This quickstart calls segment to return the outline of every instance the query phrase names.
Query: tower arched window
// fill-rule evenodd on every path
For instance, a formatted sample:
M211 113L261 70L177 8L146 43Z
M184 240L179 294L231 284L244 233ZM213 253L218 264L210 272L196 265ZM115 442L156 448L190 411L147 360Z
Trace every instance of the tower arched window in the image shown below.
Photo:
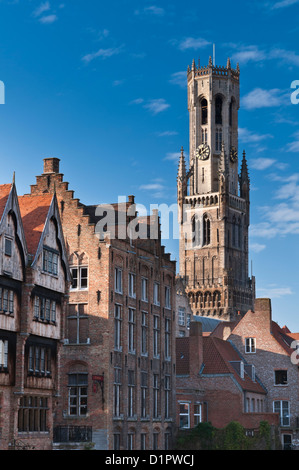
M210 244L210 231L211 233L210 226L210 220L206 213L203 218L203 245L206 245Z
M207 129L203 128L202 129L202 144L207 144Z
M215 102L215 124L219 124L222 125L222 98L219 96L217 96Z
M208 108L207 101L205 98L201 100L201 121L202 125L203 125L207 124L208 118Z
M200 222L196 216L195 214L192 219L192 243L193 247L198 246L200 245L201 241L201 237Z
M216 128L216 139L215 143L216 151L221 151L222 143L222 128Z

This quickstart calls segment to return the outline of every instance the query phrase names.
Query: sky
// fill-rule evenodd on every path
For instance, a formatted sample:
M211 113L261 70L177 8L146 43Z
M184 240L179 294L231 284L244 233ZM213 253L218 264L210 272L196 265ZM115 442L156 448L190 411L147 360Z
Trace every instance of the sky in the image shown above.
M5 104L0 104L0 138L1 184L10 182L15 171L18 194L28 193L37 175L43 172L43 158L60 157L60 170L77 198L86 204L110 203L133 193L142 213L162 204L175 205L178 158L182 146L188 156L189 139L186 79L187 66L200 58L201 65L207 65L215 45L215 64L225 66L229 56L233 68L240 64L239 153L246 151L251 182L250 271L256 278L256 297L271 297L273 318L280 326L287 325L292 332L299 332L299 251L298 247L299 225L299 106L298 102L299 75L298 26L299 0L193 1L112 0L108 2L94 0L0 0L0 80L5 86ZM166 249L178 263L178 244L175 214L169 228L162 227Z

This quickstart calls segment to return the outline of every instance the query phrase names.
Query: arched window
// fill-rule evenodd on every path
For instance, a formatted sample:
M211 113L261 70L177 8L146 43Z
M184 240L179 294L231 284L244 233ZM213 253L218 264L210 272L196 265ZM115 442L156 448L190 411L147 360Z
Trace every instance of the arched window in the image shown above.
M201 121L202 125L203 125L207 124L208 118L208 114L207 101L206 99L202 99L201 104Z
M201 241L200 225L200 221L198 219L196 215L194 215L192 219L192 244L195 248L195 246L199 246Z
M206 213L203 218L203 245L207 245L210 244L210 220L207 215Z
M217 96L215 102L215 124L221 124L222 126L222 98L219 96Z
M216 151L221 151L222 143L222 129L220 128L216 128L216 141L215 143Z

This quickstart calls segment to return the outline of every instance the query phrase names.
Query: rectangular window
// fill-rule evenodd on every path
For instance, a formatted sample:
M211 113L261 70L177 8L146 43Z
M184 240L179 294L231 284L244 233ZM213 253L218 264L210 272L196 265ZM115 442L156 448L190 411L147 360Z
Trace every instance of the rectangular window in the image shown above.
M44 248L43 251L43 271L55 275L57 275L58 271L58 253L55 252L51 250Z
M165 376L164 382L165 398L165 419L171 418L170 417L170 393L171 389L170 376L166 375Z
M128 417L134 417L135 411L134 402L135 404L135 379L134 375L135 375L133 370L128 370Z
M8 291L7 289L3 289L3 303L2 308L3 306L3 311L6 312L8 311L8 295L9 297Z
M154 357L159 357L160 349L160 320L158 316L154 315L153 320L153 351Z
M122 294L122 270L119 268L115 268L115 292L118 293Z
M256 338L252 337L248 337L246 338L245 339L245 353L255 353L256 351Z
M165 286L165 308L170 309L171 309L171 288L169 286Z
M45 346L37 345L30 345L28 353L28 372L31 374L35 374L38 376L45 376L45 374L50 375L51 373L51 349Z
M146 450L147 446L146 448L146 435L145 433L141 433L141 450Z
M44 397L23 396L20 400L20 404L18 414L18 432L49 432L47 420L48 408L48 399Z
M141 353L144 355L148 354L148 325L147 323L148 319L148 315L146 312L142 312L141 334Z
M190 404L188 403L180 403L179 408L179 413L180 411L179 418L179 427L183 429L189 429L190 427Z
M120 404L121 384L121 369L119 368L115 368L114 371L114 400L113 404L114 408L113 409L113 413L115 417L120 417Z
M274 401L273 406L273 410L275 413L279 413L280 419L280 425L283 426L290 426L290 413L289 402L287 401Z
M166 360L170 360L171 358L171 321L169 318L165 318L165 358Z
M158 418L159 416L159 378L158 374L154 374L153 377L153 416L154 418Z
M72 267L70 268L72 279L72 284L71 289L76 290L83 290L88 288L88 268L86 267Z
M148 280L146 278L142 278L141 281L141 300L145 302L148 302Z
M121 348L121 306L117 304L115 304L114 319L114 348L120 350Z
M14 293L13 291L9 291L9 313L12 314L14 313Z
M287 371L288 370L276 370L274 371L275 377L275 385L286 385L288 384Z
M153 288L153 301L154 305L159 306L160 306L160 286L159 284L155 282Z
M12 254L12 240L10 238L6 238L5 236L5 243L4 252L6 256L11 256Z
M113 450L120 450L120 434L115 434L113 435L114 445Z
M129 291L128 293L129 297L134 298L136 298L136 275L132 273L129 273Z
M129 309L129 314L128 333L128 348L129 352L134 353L135 353L135 310L130 308Z
M179 307L178 316L178 325L181 326L185 326L185 308L181 307Z
M67 336L69 343L74 344L84 344L88 343L89 337L89 325L88 308L88 304L69 304L69 310L67 320Z
M3 368L7 368L8 366L8 341L6 340L0 340L0 370Z
M195 426L202 422L202 405L200 403L196 403L194 406L194 426Z
M141 418L146 418L147 416L147 405L148 385L148 376L147 372L142 371L141 374Z
M81 374L69 374L69 379L68 386L69 390L68 397L68 412L69 416L86 416L87 412L88 387L88 374Z

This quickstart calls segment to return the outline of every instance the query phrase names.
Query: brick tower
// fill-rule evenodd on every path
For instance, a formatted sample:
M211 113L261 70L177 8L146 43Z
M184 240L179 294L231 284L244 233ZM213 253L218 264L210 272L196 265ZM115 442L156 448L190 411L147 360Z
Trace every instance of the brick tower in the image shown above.
M238 175L238 120L239 98L239 66L232 70L229 58L226 67L214 66L210 57L208 66L196 67L194 61L187 71L188 105L190 123L189 132L189 167L187 169L183 149L181 151L177 181L178 211L180 230L180 276L184 281L194 315L199 315L228 320L234 319L236 315L243 314L253 307L255 292L254 278L250 279L248 275L248 230L249 226L250 186L245 152L243 152L240 173Z

